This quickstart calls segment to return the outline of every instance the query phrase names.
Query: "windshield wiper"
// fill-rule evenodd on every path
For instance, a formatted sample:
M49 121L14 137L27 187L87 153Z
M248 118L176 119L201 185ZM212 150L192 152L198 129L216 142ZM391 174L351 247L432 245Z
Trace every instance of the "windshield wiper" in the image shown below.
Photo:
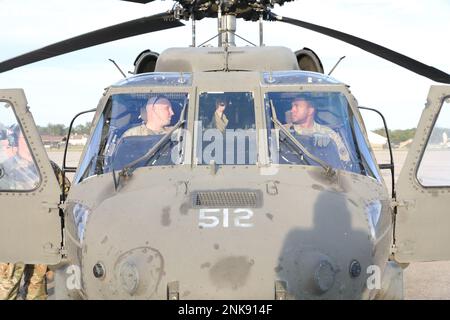
M298 147L292 144L290 139L288 140L287 136L283 134L285 136L279 138L280 143L281 143L285 144L287 148L291 151L295 153L302 162L303 163L307 165L311 165L310 161L309 160L301 151ZM297 164L289 160L282 154L280 154L280 157L284 159L286 161L291 164ZM280 152L284 152L281 150L280 148Z
M279 121L276 117L276 113L273 104L272 100L270 100L270 103L272 114L271 120L275 125L290 141L297 149L297 150L316 162L324 168L326 175L331 177L335 174L335 170L327 163L321 159L317 157L308 151L306 147L304 147L302 143L295 138Z
M185 123L184 119L180 121L156 143L147 153L135 160L134 160L125 166L124 167L119 175L120 176L130 176L135 169L136 169L136 165L142 161L149 160L155 155L157 151L165 146L170 140L172 133Z

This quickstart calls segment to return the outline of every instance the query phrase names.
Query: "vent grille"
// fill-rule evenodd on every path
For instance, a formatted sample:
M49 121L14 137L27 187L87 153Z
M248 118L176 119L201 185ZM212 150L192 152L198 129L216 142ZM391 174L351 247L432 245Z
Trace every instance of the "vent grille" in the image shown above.
M261 206L261 191L256 190L254 191L201 191L193 193L193 207L234 207L255 208Z

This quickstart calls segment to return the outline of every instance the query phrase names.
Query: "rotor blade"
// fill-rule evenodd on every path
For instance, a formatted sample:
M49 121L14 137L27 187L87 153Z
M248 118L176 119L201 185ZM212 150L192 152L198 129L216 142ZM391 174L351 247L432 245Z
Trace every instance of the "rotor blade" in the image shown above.
M154 1L155 0L121 0L124 1L139 3L144 4Z
M152 32L176 27L185 25L177 20L169 13L166 12L155 15L137 19L111 26L84 34L53 44L42 48L13 58L0 63L0 72L6 71L35 62L82 49L101 44L125 38Z
M276 20L291 24L311 30L340 40L360 48L368 52L390 61L411 71L437 82L450 84L450 75L440 70L422 63L418 61L396 52L374 43L348 34L332 29L302 21L286 17L279 16L275 14L271 13L272 17Z

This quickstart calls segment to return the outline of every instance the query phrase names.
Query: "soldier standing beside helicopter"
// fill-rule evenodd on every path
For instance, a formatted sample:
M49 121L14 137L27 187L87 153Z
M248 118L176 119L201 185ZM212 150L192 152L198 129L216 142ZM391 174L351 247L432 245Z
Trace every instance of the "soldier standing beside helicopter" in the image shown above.
M291 117L292 123L285 124L288 129L294 128L295 134L311 136L314 138L314 145L320 147L326 147L332 139L336 145L339 155L340 160L345 163L349 163L350 159L349 153L344 143L338 133L325 125L321 125L314 121L315 109L314 105L309 101L302 97L297 97L292 100Z

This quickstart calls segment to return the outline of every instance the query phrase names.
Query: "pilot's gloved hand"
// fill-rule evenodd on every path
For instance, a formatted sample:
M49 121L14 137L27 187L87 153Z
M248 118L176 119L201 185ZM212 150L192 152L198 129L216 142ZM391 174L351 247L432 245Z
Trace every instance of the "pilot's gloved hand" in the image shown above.
M313 134L314 142L314 146L322 147L326 147L329 144L331 139L329 135L321 133L315 133Z

